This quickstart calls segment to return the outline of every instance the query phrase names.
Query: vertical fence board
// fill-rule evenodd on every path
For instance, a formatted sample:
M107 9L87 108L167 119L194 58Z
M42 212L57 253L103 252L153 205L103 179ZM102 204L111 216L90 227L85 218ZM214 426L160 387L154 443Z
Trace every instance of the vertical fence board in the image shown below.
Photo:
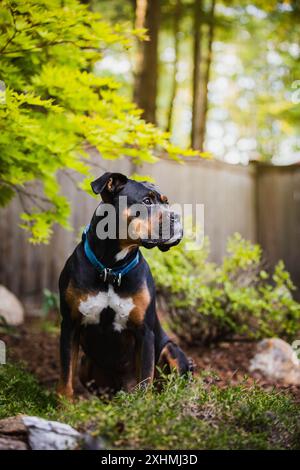
M292 276L294 283L300 288L300 166L294 165L295 166L283 167L260 166L257 176L258 212L258 240L262 245L264 249L268 260L271 266L275 265L279 259L283 259Z

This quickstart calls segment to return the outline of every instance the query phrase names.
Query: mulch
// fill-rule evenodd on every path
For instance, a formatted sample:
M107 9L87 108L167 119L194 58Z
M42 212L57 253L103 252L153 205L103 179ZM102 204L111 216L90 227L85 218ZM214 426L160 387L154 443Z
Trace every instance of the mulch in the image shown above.
M1 339L5 340L7 353L7 362L21 362L27 370L34 374L38 378L39 382L49 388L53 387L56 384L59 377L59 338L54 334L41 330L41 320L34 317L27 317L25 324L17 327L12 333L5 335L1 334Z
M205 381L216 384L221 387L243 383L247 386L252 386L255 382L265 389L277 389L282 393L288 392L292 394L296 401L300 403L300 387L286 385L279 383L273 383L258 374L249 374L249 363L255 352L256 346L255 342L244 342L237 341L221 343L207 347L188 347L181 345L187 354L192 357L196 364L196 374L205 371ZM28 371L34 374L42 385L50 389L55 389L59 376L59 340L57 335L40 329L42 320L35 317L27 317L25 324L19 327L11 334L1 334L1 338L6 342L8 362L22 362ZM81 394L85 394L83 389L78 382L75 389Z
M243 384L250 387L256 384L267 390L273 390L274 388L280 392L292 394L296 402L300 404L300 387L272 381L255 372L250 375L249 368L250 362L256 351L256 342L234 341L236 342L226 342L218 344L208 348L191 348L187 350L196 363L197 371L216 372L217 378L208 375L207 381L217 384L221 387L225 387L231 385Z

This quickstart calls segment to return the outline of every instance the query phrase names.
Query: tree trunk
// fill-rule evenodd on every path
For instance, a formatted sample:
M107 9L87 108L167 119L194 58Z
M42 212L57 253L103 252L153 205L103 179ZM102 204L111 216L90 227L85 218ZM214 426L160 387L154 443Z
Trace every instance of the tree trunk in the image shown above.
M138 49L133 99L137 106L143 110L142 117L148 122L156 123L156 103L158 75L158 39L160 20L160 0L136 0L136 27L146 27L149 40L143 42L139 45Z
M170 100L168 109L168 113L166 131L170 132L172 128L172 122L174 106L174 102L176 97L177 91L177 78L179 58L179 29L182 7L181 0L177 0L174 13L173 31L174 41L174 57L173 72L171 92Z
M203 74L203 79L201 85L200 99L201 99L200 111L199 124L199 134L198 138L199 150L203 151L204 144L206 132L206 126L208 106L208 86L210 78L210 74L212 59L212 48L214 36L214 32L215 20L214 16L215 14L215 8L216 0L212 0L209 18L208 33L207 53L205 67Z
M200 142L199 135L200 122L201 90L200 81L201 83L201 67L202 45L201 17L202 15L202 0L194 0L194 25L193 29L194 35L193 70L193 92L192 115L192 119L191 142L192 148L199 149Z
M137 29L144 28L145 26L145 19L146 11L148 0L131 0L135 15L134 23L134 27Z

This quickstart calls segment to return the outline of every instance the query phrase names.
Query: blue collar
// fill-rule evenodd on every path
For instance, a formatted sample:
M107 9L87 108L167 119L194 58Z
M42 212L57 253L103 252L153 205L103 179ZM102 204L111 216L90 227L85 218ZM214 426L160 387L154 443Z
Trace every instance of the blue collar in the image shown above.
M104 282L108 282L115 283L120 287L122 277L135 267L139 262L140 255L139 250L135 257L127 264L117 268L108 268L99 261L89 245L87 234L90 226L87 224L82 235L82 240L84 244L84 250L85 254L91 263L100 273L102 277Z

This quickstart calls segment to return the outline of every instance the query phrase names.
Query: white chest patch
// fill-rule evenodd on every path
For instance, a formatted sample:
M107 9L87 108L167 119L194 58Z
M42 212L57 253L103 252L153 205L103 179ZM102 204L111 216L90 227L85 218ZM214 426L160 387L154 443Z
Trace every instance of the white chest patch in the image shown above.
M114 330L120 332L126 327L127 321L130 313L135 306L131 298L121 298L114 290L110 284L107 292L100 292L94 295L89 295L86 300L80 302L79 307L79 311L83 314L82 324L98 324L102 310L109 307L115 312L115 316L113 324Z

